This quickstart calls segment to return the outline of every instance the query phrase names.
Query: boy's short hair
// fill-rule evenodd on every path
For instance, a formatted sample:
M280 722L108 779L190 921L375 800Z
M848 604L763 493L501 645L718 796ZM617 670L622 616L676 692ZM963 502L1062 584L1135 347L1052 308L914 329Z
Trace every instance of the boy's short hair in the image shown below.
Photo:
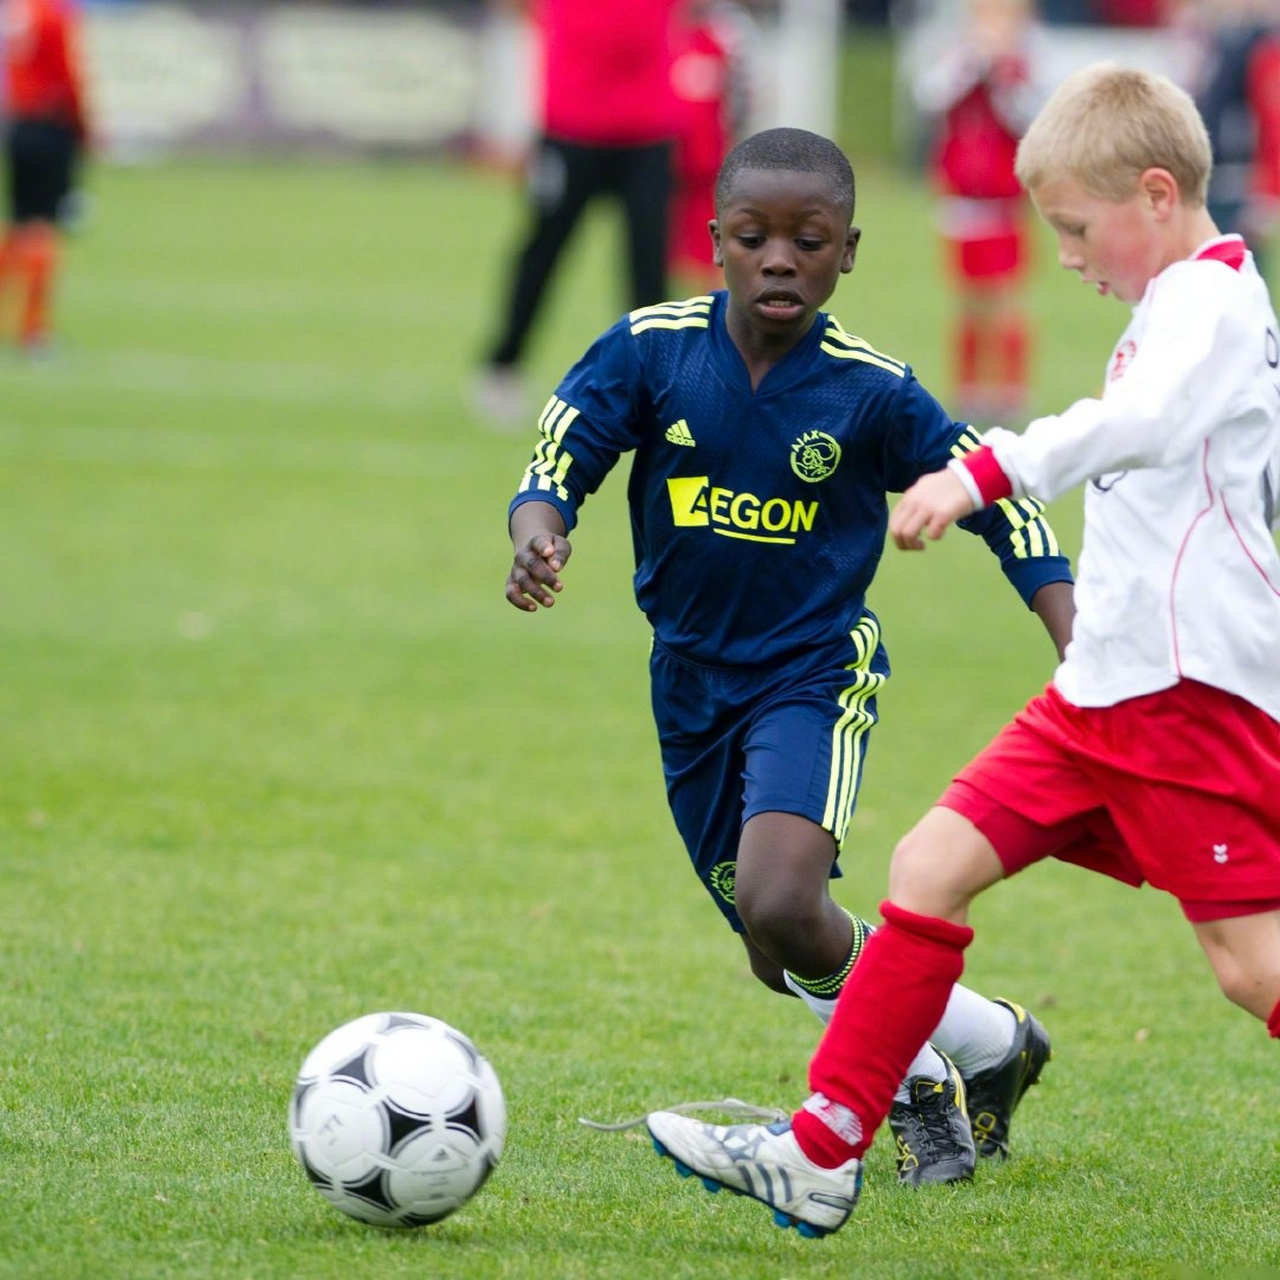
M843 151L831 140L806 130L790 127L779 127L758 132L738 143L727 155L720 169L715 188L715 204L717 211L727 204L734 184L741 173L748 170L791 171L822 174L829 179L832 197L837 206L847 210L847 217L851 221L855 206L855 179L851 163Z
M1120 201L1136 193L1140 173L1153 167L1167 170L1177 183L1183 202L1191 207L1204 205L1213 156L1204 122L1190 95L1165 76L1108 62L1083 68L1061 82L1019 143L1016 160L1017 178L1029 190L1060 177L1068 177L1095 196Z

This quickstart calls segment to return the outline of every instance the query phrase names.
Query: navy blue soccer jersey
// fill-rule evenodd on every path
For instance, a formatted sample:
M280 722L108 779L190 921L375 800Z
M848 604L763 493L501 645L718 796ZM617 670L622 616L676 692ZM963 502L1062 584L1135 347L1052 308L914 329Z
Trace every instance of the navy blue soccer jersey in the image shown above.
M540 440L510 508L532 499L553 504L572 530L580 507L624 454L633 454L628 492L635 555L634 594L662 646L690 660L716 666L765 666L847 639L866 609L866 595L885 545L889 495L978 445L971 427L955 423L906 366L845 331L836 319L821 311L804 339L752 391L747 370L725 327L725 292L633 311L598 338L560 383L540 418ZM1039 502L1004 501L960 522L987 541L1011 583L1027 603L1044 584L1072 578Z

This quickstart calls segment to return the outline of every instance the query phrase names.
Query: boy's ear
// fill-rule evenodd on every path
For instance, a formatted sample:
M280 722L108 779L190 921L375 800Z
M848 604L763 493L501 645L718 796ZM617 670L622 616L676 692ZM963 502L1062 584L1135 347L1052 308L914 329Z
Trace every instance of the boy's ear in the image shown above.
M861 231L859 227L851 225L846 233L844 248L840 267L841 273L848 273L852 271L856 257L857 248L860 241Z
M1153 167L1143 171L1139 178L1139 190L1148 207L1156 217L1162 220L1168 218L1181 202L1181 193L1177 181L1168 170L1160 167Z
M713 219L708 222L708 227L713 243L713 264L717 267L724 267L721 245L720 232L717 220Z

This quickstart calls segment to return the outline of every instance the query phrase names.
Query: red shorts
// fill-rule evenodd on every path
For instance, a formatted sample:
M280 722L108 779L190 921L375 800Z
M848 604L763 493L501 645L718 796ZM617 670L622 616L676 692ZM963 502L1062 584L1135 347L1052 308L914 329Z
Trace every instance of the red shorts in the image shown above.
M1148 882L1178 898L1189 921L1201 922L1280 909L1280 724L1244 699L1187 679L1168 689L1103 708L1077 708L1051 687L1032 701L954 780L939 802L968 818L992 844L1008 876L1048 856L1075 863L1136 886Z
M954 277L971 285L997 286L1015 281L1026 272L1029 256L1024 200L1016 198L993 198L977 199L952 196L944 198L940 210L940 224L947 246L949 269Z
M1005 281L1021 278L1025 271L1027 256L1024 236L1018 229L979 238L953 239L950 243L952 273L961 279L973 283Z

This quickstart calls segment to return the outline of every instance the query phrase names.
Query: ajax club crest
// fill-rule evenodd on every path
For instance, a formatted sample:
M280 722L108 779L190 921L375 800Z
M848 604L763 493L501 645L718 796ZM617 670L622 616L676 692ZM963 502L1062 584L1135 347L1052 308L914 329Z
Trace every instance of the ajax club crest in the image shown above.
M814 483L827 479L834 473L840 462L841 450L837 441L830 435L821 431L814 430L803 433L792 442L790 460L793 471L804 481Z

